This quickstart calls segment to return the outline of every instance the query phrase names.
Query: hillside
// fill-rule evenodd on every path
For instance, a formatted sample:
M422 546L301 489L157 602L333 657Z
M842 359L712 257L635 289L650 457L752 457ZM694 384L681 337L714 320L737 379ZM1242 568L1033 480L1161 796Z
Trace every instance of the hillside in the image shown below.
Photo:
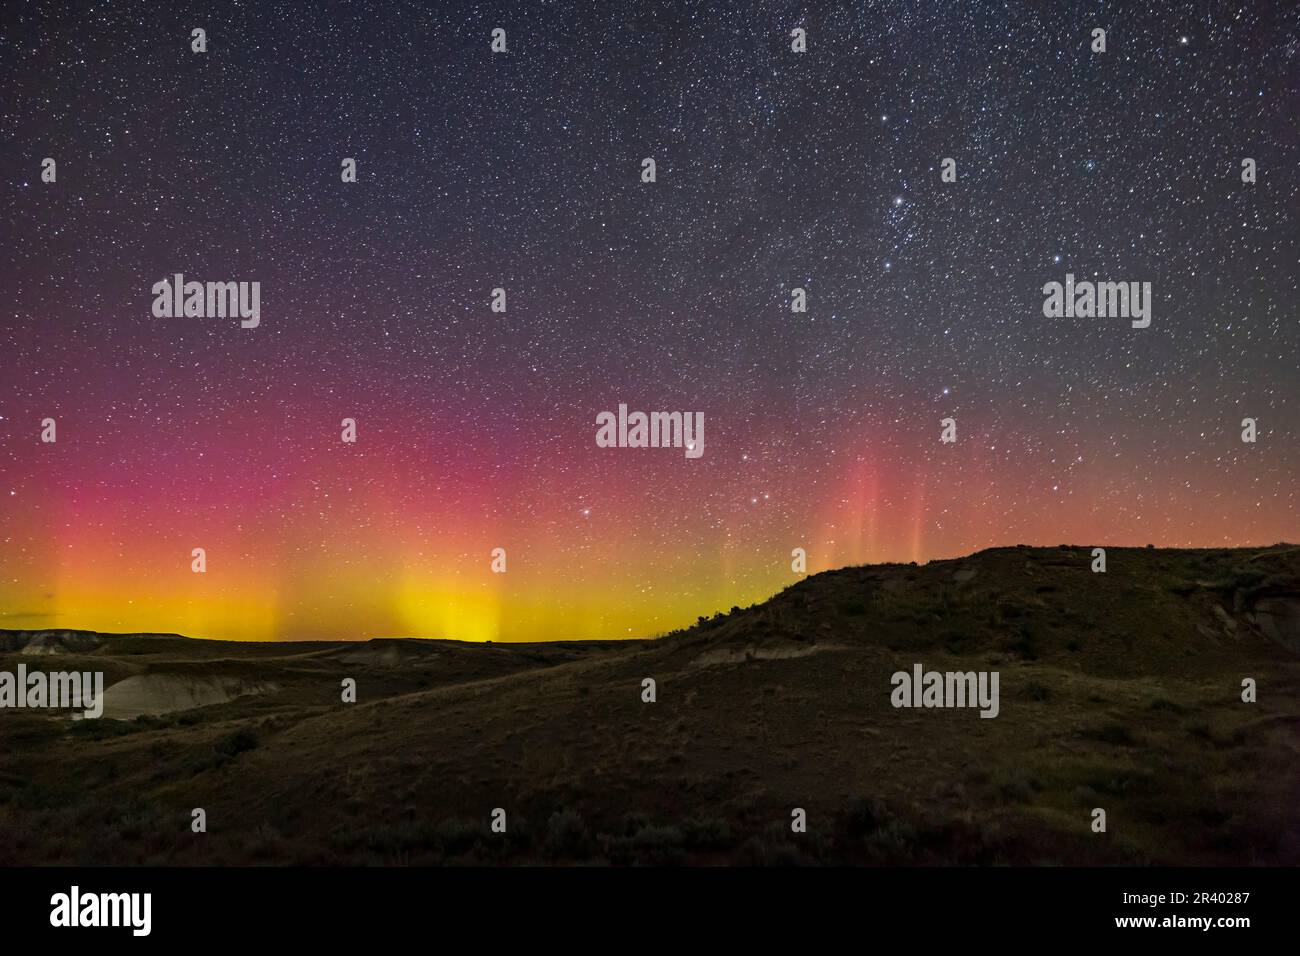
M0 668L103 669L111 718L84 722L32 711L0 711L0 863L706 863L1246 864L1300 862L1296 767L1300 724L1300 547L1229 550L1107 549L1107 573L1092 573L1090 547L998 548L953 561L848 568L805 578L763 604L711 618L659 640L506 645L381 639L362 643L246 644L189 640L178 636L0 631ZM894 708L890 675L919 665L941 671L998 671L1001 709L994 720L973 709ZM487 829L494 807L507 810L507 834ZM194 807L207 810L208 833L190 833ZM791 833L791 809L807 810L807 833ZM341 703L340 681L357 681L358 703ZM1107 832L1091 832L1092 810L1106 809ZM1241 701L1243 678L1257 682L1258 702ZM656 702L642 702L643 679L656 681Z

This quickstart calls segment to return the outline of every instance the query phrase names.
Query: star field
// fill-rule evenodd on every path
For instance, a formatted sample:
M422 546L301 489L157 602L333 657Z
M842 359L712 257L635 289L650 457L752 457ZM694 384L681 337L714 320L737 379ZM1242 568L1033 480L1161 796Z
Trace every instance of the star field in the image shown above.
M868 561L923 561L1016 542L1217 547L1296 540L1300 237L1300 13L1281 4L1064 4L1047 11L1000 3L502 4L336 4L316 13L294 4L29 6L7 12L0 38L3 311L0 326L0 607L8 626L173 631L218 638L426 636L492 640L648 636L792 584L790 549L807 548L810 572ZM634 408L702 411L708 452L596 448L595 416L623 402ZM197 280L261 282L261 322L152 316L150 286L178 272ZM1115 318L1043 318L1043 285L1071 273L1084 280L1152 282L1151 327ZM190 572L191 548L207 548L209 571ZM940 419L956 419L958 442L940 443ZM357 444L339 442L342 418L357 420ZM509 553L506 575L488 569L494 547ZM357 159L357 183L340 182L342 158ZM1258 419L1258 442L1241 442L1244 417ZM57 443L40 442L44 417L58 421ZM57 182L41 182L42 158L57 160ZM495 287L508 291L504 315L488 308ZM793 28L807 30L807 53L791 52ZM507 53L490 51L494 27L507 31ZM807 290L807 312L790 311L793 288ZM207 52L191 52L192 28L206 30ZM1258 182L1242 183L1245 157L1258 163ZM1106 53L1089 48L1096 27L1107 30ZM655 158L656 182L641 182L643 158ZM956 160L957 182L940 180L946 157Z

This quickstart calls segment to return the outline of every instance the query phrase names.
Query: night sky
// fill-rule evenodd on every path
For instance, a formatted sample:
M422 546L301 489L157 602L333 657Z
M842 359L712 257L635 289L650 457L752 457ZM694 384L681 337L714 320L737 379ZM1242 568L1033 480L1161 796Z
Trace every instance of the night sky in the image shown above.
M606 3L228 4L9 4L0 19L0 627L167 631L234 639L416 636L504 640L652 636L792 584L791 549L807 548L809 572L865 562L924 561L1012 543L1229 547L1299 539L1300 9L1290 4L638 3ZM151 286L179 271L189 280L261 282L261 325L245 330L237 318L155 318ZM707 450L596 448L596 415L618 408L704 412ZM1044 318L1043 286L1078 279L1153 283L1152 326L1134 330L1126 318ZM357 159L358 182L341 182L342 158ZM807 313L790 311L793 287L807 289ZM1240 440L1244 417L1258 419L1258 442ZM491 53L492 28L505 29L508 53ZM207 573L190 571L194 547L207 549ZM340 441L344 417L356 418L358 442ZM793 28L807 30L807 53L791 52ZM939 442L946 417L957 419L957 442ZM957 182L940 181L943 158L957 160ZM493 288L507 290L506 313L490 311ZM43 158L57 160L57 182L41 182ZM207 53L191 52L194 27L207 31ZM641 182L643 158L656 159L657 182ZM507 550L507 573L489 569L496 547ZM1089 49L1096 27L1107 29L1107 52ZM57 442L41 442L44 418L57 420ZM1241 181L1245 157L1257 161L1258 182Z

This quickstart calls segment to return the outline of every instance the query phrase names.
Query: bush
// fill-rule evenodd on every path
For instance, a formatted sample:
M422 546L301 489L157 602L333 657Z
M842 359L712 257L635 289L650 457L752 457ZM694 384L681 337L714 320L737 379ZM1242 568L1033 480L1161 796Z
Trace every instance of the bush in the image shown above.
M1017 803L1028 803L1032 800L1035 793L1043 789L1041 781L1027 773L1023 769L1015 768L1005 774L999 788L1001 796L1006 800Z
M878 830L868 838L868 848L873 856L887 862L896 863L912 859L916 855L917 831L912 825L892 818L887 824Z
M734 843L733 831L727 821L714 818L693 818L685 822L683 829L684 843L688 849L703 851L716 851L730 848Z
M894 818L881 801L875 798L855 797L850 800L844 813L842 827L849 836L857 838L864 837L874 832Z
M545 847L548 854L554 857L564 857L574 859L585 859L591 855L593 845L591 835L581 816L573 810L556 811L548 820L545 841Z
M442 821L436 828L436 838L447 856L456 856L474 848L484 834L482 826L477 823L456 819Z
M1110 723L1086 732L1085 736L1104 743L1122 746L1133 746L1135 742L1131 732L1126 726L1118 723Z
M683 849L684 837L681 831L674 827L666 826L650 826L644 828L626 843L634 856L636 861L651 865L664 865L680 863L684 858Z
M214 749L223 756L232 757L256 748L258 744L258 739L252 731L245 729L241 729L223 738L216 744Z
M1006 645L1006 650L1026 660L1037 660L1038 654L1031 633L1026 630L1022 629L1020 637Z
M807 862L801 849L793 843L784 824L774 823L761 833L750 838L743 847L744 855L747 863L756 866L798 866Z

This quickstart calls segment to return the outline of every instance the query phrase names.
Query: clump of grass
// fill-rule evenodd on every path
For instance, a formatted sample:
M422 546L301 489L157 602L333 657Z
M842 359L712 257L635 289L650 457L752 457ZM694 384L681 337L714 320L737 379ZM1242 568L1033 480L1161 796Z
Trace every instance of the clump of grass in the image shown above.
M401 820L396 822L360 827L341 827L330 835L329 842L332 847L346 853L354 853L362 849L386 857L418 851L435 851L441 848L437 829L433 824L423 821Z
M622 836L631 837L643 829L651 825L651 821L646 814L638 812L631 812L624 816L622 824Z
M918 832L912 825L897 819L892 819L868 838L868 849L872 856L884 862L895 863L914 859L918 849Z
M1035 660L1039 657L1032 633L1026 629L1022 628L1019 637L1006 646L1006 650L1026 660Z
M1112 722L1092 729L1086 730L1083 735L1087 738L1111 745L1124 746L1135 746L1135 741L1131 732L1127 726L1116 722Z
M743 856L748 864L758 866L798 866L810 862L801 847L794 843L786 825L776 821L759 833L751 837L742 848Z
M839 822L839 828L849 839L849 843L860 846L872 860L887 863L907 862L915 859L918 849L918 833L915 827L899 818L881 801L875 798L857 797L850 800Z
M1019 768L1013 768L1004 775L999 786L999 792L1004 799L1016 803L1029 803L1037 792L1043 790L1043 785L1040 780Z
M1043 684L1036 681L1030 681L1026 686L1026 690L1031 699L1040 702L1045 702L1050 698L1051 694L1050 688Z
M593 848L592 836L583 819L577 812L571 809L566 809L552 814L547 823L545 839L545 850L551 856L557 858L584 859L590 856Z
M644 827L631 837L619 837L607 842L611 861L620 864L634 864L658 866L679 864L685 861L684 843L685 839L681 830L675 827L651 825Z
M1005 600L999 602L996 606L996 610L997 618L1002 621L1020 618L1024 616L1027 610L1026 606L1014 601Z
M685 846L689 849L703 851L717 851L727 849L734 845L735 840L731 826L727 821L716 818L691 818L685 822L682 828Z
M247 729L241 729L224 737L215 744L214 748L218 754L227 757L233 757L256 748L259 742L255 733Z
M892 819L892 815L881 801L875 798L856 797L851 799L847 805L841 821L841 827L850 837L863 837L873 832Z

